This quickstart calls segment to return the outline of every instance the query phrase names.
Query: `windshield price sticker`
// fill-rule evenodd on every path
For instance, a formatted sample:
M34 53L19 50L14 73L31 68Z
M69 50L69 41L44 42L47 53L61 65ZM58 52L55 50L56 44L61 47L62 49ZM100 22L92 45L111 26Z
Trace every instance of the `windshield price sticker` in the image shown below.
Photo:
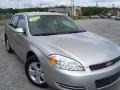
M35 17L31 17L30 16L29 21L32 22L36 21L40 19L40 16L33 16Z

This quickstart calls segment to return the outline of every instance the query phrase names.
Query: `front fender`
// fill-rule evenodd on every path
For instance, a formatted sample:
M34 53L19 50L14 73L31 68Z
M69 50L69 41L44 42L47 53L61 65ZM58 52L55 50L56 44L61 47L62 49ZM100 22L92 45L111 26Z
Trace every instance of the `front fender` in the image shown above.
M41 50L35 46L34 45L30 45L30 51L32 51L37 57L42 65L48 63L48 61L47 54L46 54Z

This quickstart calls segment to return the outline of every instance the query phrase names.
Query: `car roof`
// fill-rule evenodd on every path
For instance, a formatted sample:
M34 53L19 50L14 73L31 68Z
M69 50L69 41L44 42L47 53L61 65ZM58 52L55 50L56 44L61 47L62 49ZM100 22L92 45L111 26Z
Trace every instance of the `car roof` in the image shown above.
M63 14L52 12L23 12L21 13L17 13L14 15L26 15L30 16L41 15L65 15Z

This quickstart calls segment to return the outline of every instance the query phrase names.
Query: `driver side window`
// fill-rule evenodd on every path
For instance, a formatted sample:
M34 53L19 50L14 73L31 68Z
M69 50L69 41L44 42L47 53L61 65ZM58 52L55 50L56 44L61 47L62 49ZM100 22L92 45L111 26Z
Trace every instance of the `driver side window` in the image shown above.
M17 28L16 25L18 21L19 16L14 16L10 22L9 25L14 28Z
M18 21L17 26L18 28L22 28L24 31L26 29L26 25L24 16L20 15Z

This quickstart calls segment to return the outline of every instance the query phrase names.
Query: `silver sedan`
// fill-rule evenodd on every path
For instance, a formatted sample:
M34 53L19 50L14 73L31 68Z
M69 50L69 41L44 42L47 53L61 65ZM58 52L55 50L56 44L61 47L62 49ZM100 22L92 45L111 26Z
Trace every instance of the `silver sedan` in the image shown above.
M5 33L5 43L7 51L11 53L16 53L25 64L25 71L26 75L32 84L36 85L36 86L45 88L49 86L51 86L56 89L65 90L93 90L105 88L112 85L119 80L120 80L120 47L107 39L102 37L86 31L78 25L70 18L64 15L56 13L44 12L31 12L27 13L20 13L13 15L11 19L9 21L6 26Z

